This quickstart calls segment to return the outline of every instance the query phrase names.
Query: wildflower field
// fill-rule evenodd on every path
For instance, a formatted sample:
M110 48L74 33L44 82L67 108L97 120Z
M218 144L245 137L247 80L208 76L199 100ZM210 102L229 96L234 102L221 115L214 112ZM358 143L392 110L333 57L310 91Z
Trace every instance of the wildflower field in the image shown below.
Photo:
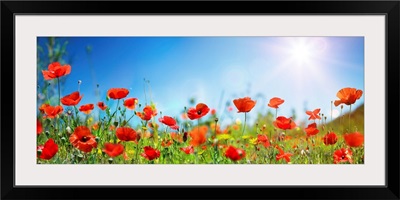
M293 116L281 112L281 107L290 107L291 102L273 93L267 94L265 112L256 114L259 116L250 123L247 115L257 112L253 109L259 102L254 95L237 96L229 100L232 104L222 110L214 109L218 106L208 102L193 99L189 105L182 105L180 115L171 115L158 108L157 103L164 99L149 98L149 89L135 91L120 86L117 78L113 83L116 87L104 88L97 84L97 89L105 93L105 101L81 102L90 95L80 92L86 86L78 79L76 90L62 93L64 87L63 80L74 73L74 65L54 58L46 65L46 69L39 69L39 75L45 85L52 84L57 92L41 94L43 99L37 103L37 164L44 164L364 164L364 113L363 106L355 107L355 103L363 98L363 90L350 85L335 91L328 91L336 98L304 111L307 117L305 121L295 120ZM233 120L229 124L221 123L221 113L232 116ZM339 116L332 120L333 109L340 109ZM321 106L332 108L321 112ZM139 93L145 95L146 99L138 98ZM143 85L150 85L149 81L145 79ZM153 88L164 86L154 83Z

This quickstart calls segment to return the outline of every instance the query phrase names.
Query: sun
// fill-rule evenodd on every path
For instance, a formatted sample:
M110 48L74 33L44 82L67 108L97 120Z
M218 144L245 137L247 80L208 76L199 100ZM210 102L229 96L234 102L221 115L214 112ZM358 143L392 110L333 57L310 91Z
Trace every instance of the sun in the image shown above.
M303 65L309 63L310 63L312 56L315 55L315 51L314 53L312 47L309 43L305 43L304 41L298 41L296 44L295 42L289 51L290 56L291 54L291 59L298 65Z

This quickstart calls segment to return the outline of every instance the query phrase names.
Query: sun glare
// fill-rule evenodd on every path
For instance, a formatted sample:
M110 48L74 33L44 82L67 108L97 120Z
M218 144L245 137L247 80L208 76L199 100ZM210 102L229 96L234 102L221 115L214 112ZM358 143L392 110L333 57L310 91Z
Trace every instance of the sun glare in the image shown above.
M293 59L296 63L300 65L305 64L309 62L312 55L312 53L311 49L307 44L299 43L300 44L296 44L290 52Z
M291 58L296 64L300 66L310 64L317 54L321 53L313 41L309 41L303 38L300 39L294 40L293 39L291 46L289 50L289 53Z

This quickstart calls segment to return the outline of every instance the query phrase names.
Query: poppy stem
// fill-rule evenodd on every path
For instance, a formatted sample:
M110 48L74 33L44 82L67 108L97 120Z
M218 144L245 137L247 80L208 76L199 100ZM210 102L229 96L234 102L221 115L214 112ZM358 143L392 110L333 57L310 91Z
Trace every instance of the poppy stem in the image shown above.
M245 117L243 129L242 136L243 136L245 131L246 125L246 120L247 116L246 118L247 114L246 116L247 112L245 112Z
M58 76L57 78L58 86L59 100L59 105L61 105L61 101L60 88L60 82Z
M200 124L199 126L200 122L200 119L198 119L198 133L196 134L200 134Z
M136 154L136 164L139 164L138 155L139 149L139 145L140 139L138 142L137 140Z
M212 141L215 146L214 147L214 153L212 157L213 159L214 164L216 164L216 161L215 156L217 156L218 150L218 145L217 141L215 144L213 139ZM215 140L217 140L217 125L218 121L216 118L215 122L216 120L215 126L215 128L214 132L215 130L214 134L215 133L214 137L215 135Z
M350 104L349 118L349 132L351 129L351 106Z
M115 112L116 112L115 118L116 118L118 122L118 118L117 117L118 113L117 110L118 112L119 103L120 99L118 99L116 108Z
M343 106L341 106L340 119L340 128L342 125L342 118L343 118L342 114Z
M277 118L277 113L278 109L276 107L276 113L275 118Z
M127 125L128 123L133 117L134 116L136 115L134 113L126 122Z
M76 105L74 105L75 119L74 120L77 127L78 125L78 120L79 122L78 113L78 108L77 110Z

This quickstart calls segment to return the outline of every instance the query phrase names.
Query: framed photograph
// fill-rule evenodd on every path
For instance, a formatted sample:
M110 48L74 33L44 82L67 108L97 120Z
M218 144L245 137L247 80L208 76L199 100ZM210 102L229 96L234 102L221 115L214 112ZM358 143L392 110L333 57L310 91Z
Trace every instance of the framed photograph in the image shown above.
M130 199L210 198L273 199L399 199L399 105L399 47L400 1L321 1L191 2L87 1L37 2L1 1L2 124L1 129L1 198L6 199L87 199L91 198Z

